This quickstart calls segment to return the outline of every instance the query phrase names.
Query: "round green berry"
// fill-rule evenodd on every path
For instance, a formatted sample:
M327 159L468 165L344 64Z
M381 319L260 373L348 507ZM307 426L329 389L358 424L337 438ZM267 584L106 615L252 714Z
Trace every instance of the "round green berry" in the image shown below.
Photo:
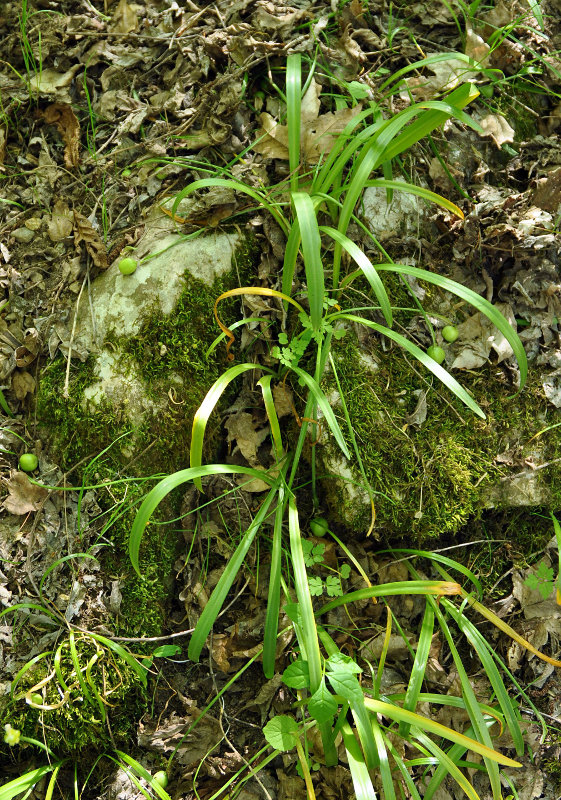
M459 335L458 329L452 325L447 325L441 331L443 339L448 342L452 343L456 341Z
M137 260L129 257L121 259L118 266L121 273L127 275L134 273L136 271L138 264Z
M165 771L162 770L155 773L153 777L154 782L155 782L161 787L165 789L168 784L168 779L167 775Z
M443 349L437 345L433 345L427 349L427 355L434 360L439 364L442 364L445 358L445 353Z
M327 520L321 517L317 517L312 519L310 523L310 529L313 535L317 537L324 537L329 527Z
M43 705L43 700L42 695L38 693L35 693L31 695L30 700L33 705Z
M20 456L19 463L19 468L23 471L28 472L32 472L37 468L38 464L38 460L37 456L33 453L25 453Z

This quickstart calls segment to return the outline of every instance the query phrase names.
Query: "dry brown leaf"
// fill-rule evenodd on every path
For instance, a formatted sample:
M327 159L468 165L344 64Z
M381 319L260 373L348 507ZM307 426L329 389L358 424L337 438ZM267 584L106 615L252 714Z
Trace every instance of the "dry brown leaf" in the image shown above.
M111 32L125 34L136 30L138 23L138 18L136 12L133 7L126 2L126 0L120 0L120 1L114 13L109 27Z
M9 493L7 498L4 499L3 505L8 512L15 515L24 515L39 509L48 495L47 490L41 487L31 483L28 477L24 472L16 471L12 471L9 479L4 481Z
M273 386L273 390L272 390L276 412L278 417L281 418L292 413L293 409L293 393L289 387L281 383L280 383Z
M26 395L34 393L36 386L36 382L32 375L26 371L14 372L12 379L12 389L20 402L25 399Z
M52 103L41 113L47 123L56 125L65 145L64 160L66 168L70 169L78 167L80 162L79 155L80 128L79 123L70 105L62 103Z
M322 155L328 152L333 145L336 136L341 133L352 118L361 111L361 105L319 115L319 94L321 87L313 81L302 99L301 116L301 148L303 160L307 163L318 163ZM260 115L261 129L257 132L258 137L265 136L262 140L254 145L254 150L268 158L288 160L288 126L278 124L270 114L265 112Z
M252 467L259 467L259 463L257 455L258 449L269 434L269 426L258 428L255 423L252 415L246 412L239 412L229 416L224 425L228 432L227 442L230 443L235 440L242 454Z
M65 202L62 200L57 200L54 204L51 215L51 219L48 224L48 235L52 242L56 242L61 241L71 235L73 227L72 213Z
M484 131L484 136L491 136L499 149L505 142L514 142L514 130L503 116L496 114L489 114L481 120L481 125Z
M35 328L32 328L27 330L22 344L15 349L14 354L16 366L21 368L29 366L37 357L40 347L40 340L38 332Z
M95 265L102 269L107 269L109 265L108 262L106 248L98 233L96 232L91 223L85 216L74 210L73 214L75 230L74 235L75 248L79 250L79 245L83 240L87 251L91 257Z

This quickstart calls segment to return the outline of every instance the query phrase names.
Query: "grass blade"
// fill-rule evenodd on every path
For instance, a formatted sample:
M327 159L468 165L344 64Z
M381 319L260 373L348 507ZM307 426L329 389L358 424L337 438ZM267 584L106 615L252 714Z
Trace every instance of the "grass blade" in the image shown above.
M298 513L294 499L291 495L288 504L288 513L291 555L294 573L295 588L300 609L306 654L306 659L308 663L310 678L310 690L312 694L318 689L322 679L322 670L319 644L312 602L308 582L302 547Z
M270 202L267 195L254 189L240 181L231 179L215 178L208 178L193 182L187 186L176 195L171 211L174 217L181 201L186 197L196 191L202 188L218 187L227 188L243 193L255 200L258 205L264 207L271 215L279 225L287 236L290 229L290 225L280 210L279 204Z
M361 270L371 286L379 303L387 323L391 327L393 323L393 315L389 299L384 286L375 268L370 260L360 248L345 235L338 230L328 226L321 226L319 230L328 235L345 249L354 260Z
M462 746L492 761L505 766L516 767L521 767L522 765L481 743L439 723L418 714L382 701L365 697L365 705L373 714L381 714L397 722L403 721L421 730L449 740Z
M298 173L300 162L301 101L301 53L294 53L288 56L286 70L286 92L289 162L291 191L298 191Z
M221 610L227 595L241 567L249 549L267 514L271 504L278 493L278 489L285 476L279 476L267 495L258 512L242 538L233 555L229 560L198 621L190 641L188 649L188 658L192 661L197 662L208 635L217 617Z
M294 219L293 223L287 240L283 264L282 279L282 290L283 294L290 297L292 294L292 286L300 244L300 231L298 219ZM285 309L288 308L286 300L284 304Z
M524 743L519 720L516 715L509 696L488 645L484 638L473 624L452 604L443 600L443 606L453 619L460 630L468 640L479 657L487 678L490 682L512 737L516 752L519 757L524 754Z
M385 742L381 729L376 719L372 717L371 721L374 738L376 743L380 774L384 796L384 800L396 800L395 790Z
M413 581L401 581L367 587L351 592L335 598L320 608L316 613L319 616L339 606L374 597L384 597L404 594L427 595L434 595L439 596L460 594L462 590L459 584L447 581L430 581L417 580Z
M307 373L298 367L292 366L291 368L307 387L314 399L316 404L321 410L327 423L344 455L350 459L350 453L344 439L342 432L332 409L325 395L316 380Z
M321 240L316 213L312 199L308 194L301 192L292 192L292 200L299 225L306 277L307 287L307 294L310 307L310 315L314 331L319 331L323 315L323 307L325 290L324 285L324 271L321 256Z
M455 204L446 198L421 186L416 185L399 181L379 179L366 181L366 187L384 188L391 190L401 191L418 196L426 200L442 207L458 216L460 219L464 219L464 215L461 209Z
M518 362L520 371L520 390L525 385L528 371L526 354L523 345L516 332L505 317L488 301L468 288L457 282L422 269L399 264L386 264L376 265L378 270L395 272L410 275L434 284L445 290L450 292L467 301L471 305L486 316L498 329L508 341Z
M341 728L341 732L347 755L350 770L356 797L356 800L376 800L376 794L370 776L369 772L364 761L364 757L357 742L349 723L345 722Z
M272 380L273 375L266 375L261 378L257 384L261 388L267 417L270 425L272 437L275 449L275 453L277 461L281 461L284 455L279 421L270 384Z
M190 451L190 464L192 468L201 466L203 446L207 422L218 401L230 383L237 377L247 371L261 369L259 365L248 363L243 363L231 367L218 378L210 389L194 416L192 428ZM202 484L199 476L193 480L198 489L202 492Z
M440 765L444 767L449 775L452 776L465 793L470 800L480 800L479 795L471 784L447 753L428 737L420 731L417 731L412 735L430 752L436 757Z
M30 771L23 775L11 781L0 788L0 800L11 800L23 792L34 787L41 779L44 776L51 772L57 765L53 764L51 765L43 766Z
M280 604L281 570L282 546L282 525L284 514L284 487L280 486L279 491L279 500L275 515L268 595L264 634L263 655L263 670L266 678L270 679L274 676L276 656L276 650Z
M425 366L462 402L479 417L486 419L485 415L478 405L467 392L448 371L443 368L424 351L403 336L390 329L355 315L342 313L330 316L330 320L341 319L346 319L350 321L365 325L381 333L394 341L406 350Z
M275 480L266 473L247 467L216 464L185 469L172 474L161 480L145 497L137 513L132 526L129 541L129 555L132 565L139 576L141 575L139 565L139 552L143 533L155 509L172 490L184 483L206 476L221 474L240 474L263 480L271 484Z
M406 692L404 703L404 708L411 711L415 711L421 691L430 650L434 628L434 612L430 603L426 602L425 611L421 627L417 649ZM402 722L399 727L399 735L406 739L409 733L410 726Z

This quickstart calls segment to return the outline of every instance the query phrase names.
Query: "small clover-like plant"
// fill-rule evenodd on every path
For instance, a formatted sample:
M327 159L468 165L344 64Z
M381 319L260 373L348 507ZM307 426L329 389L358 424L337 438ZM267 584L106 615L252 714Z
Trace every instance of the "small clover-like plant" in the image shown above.
M543 560L535 570L529 574L524 582L525 586L532 590L538 590L544 600L548 599L556 587L556 582L554 578L554 572L553 568L547 565Z
M529 573L524 582L525 586L532 590L538 590L544 600L548 599L555 589L557 604L561 605L561 526L552 512L551 517L557 544L559 564L557 580L554 577L554 569L543 560L535 570Z
M331 597L337 597L341 596L343 592L341 579L347 580L351 571L350 565L345 563L341 567L337 573L327 576L324 581L320 576L316 575L308 576L308 584L311 596L321 596L324 592ZM302 539L302 547L304 562L307 567L312 567L316 565L321 565L328 569L332 569L325 564L324 557L326 546L323 542L317 542Z

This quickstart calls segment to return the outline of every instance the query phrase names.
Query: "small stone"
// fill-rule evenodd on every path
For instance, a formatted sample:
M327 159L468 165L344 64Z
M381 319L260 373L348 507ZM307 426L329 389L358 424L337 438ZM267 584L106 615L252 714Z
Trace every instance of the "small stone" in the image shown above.
M21 243L27 243L31 242L35 235L34 231L31 230L26 227L16 228L12 233L13 238L17 241Z

